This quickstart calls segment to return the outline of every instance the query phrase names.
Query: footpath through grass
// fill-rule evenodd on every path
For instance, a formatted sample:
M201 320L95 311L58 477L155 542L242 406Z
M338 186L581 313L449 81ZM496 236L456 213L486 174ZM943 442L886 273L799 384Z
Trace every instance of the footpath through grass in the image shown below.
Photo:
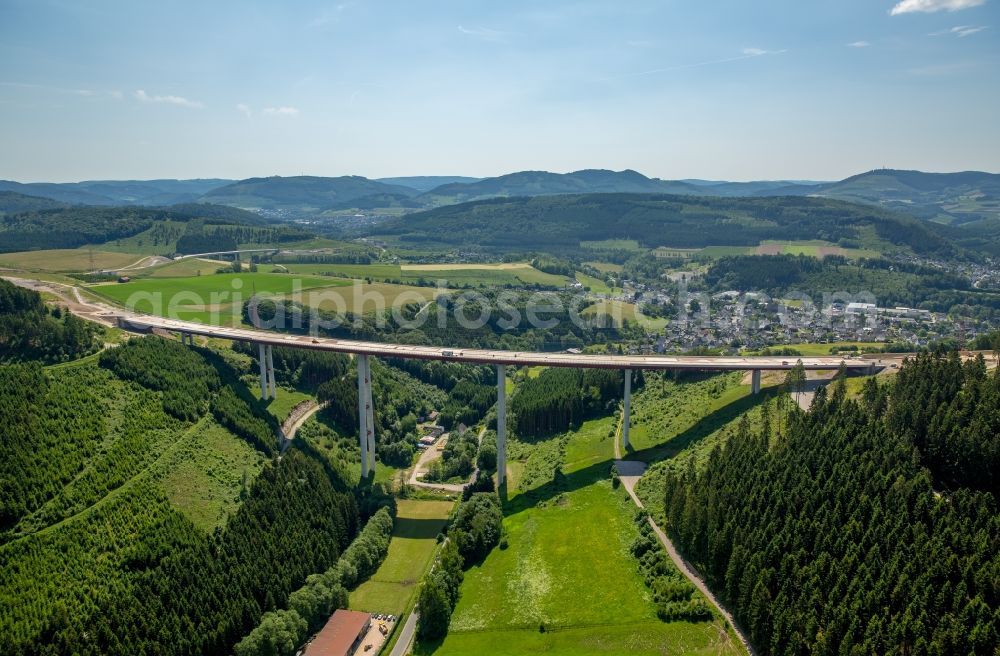
M636 510L622 489L612 489L609 476L613 455L614 417L586 421L579 430L533 443L519 442L515 450L516 468L521 474L510 493L504 525L509 545L507 549L494 549L482 563L467 570L448 635L441 644L419 645L416 653L443 656L547 653L577 656L591 654L737 654L741 652L720 622L661 622L656 615L656 607L629 550L638 533L632 519Z
M398 500L397 505L397 515L387 557L374 575L352 592L349 601L349 609L375 613L384 613L400 615L405 611L437 547L436 537L441 531L455 503L447 501Z

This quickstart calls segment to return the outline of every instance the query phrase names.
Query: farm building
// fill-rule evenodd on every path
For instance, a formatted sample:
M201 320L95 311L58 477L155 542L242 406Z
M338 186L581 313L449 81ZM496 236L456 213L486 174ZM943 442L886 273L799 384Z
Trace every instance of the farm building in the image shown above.
M330 618L323 628L307 646L304 651L304 656L352 656L371 626L371 615L367 613L338 609Z

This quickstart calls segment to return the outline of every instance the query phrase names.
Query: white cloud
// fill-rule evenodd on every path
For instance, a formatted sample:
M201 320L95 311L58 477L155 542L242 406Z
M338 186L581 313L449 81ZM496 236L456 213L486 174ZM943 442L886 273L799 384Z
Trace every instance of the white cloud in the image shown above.
M890 15L896 15L919 12L922 13L933 13L941 11L947 11L951 12L978 6L984 4L986 0L901 0L890 10Z
M467 28L458 24L457 30L463 34L475 37L486 41L497 42L504 42L506 35L504 32L484 27L477 27Z
M148 95L145 91L140 89L135 92L135 97L140 101L146 103L159 103L168 104L190 108L200 108L204 107L203 103L178 96L170 95Z
M300 113L297 108L289 106L282 106L280 107L267 107L262 110L262 114L269 116L296 116Z
M249 118L251 116L252 112L251 108L247 104L240 103L236 105L237 110L245 116Z
M745 60L763 56L786 54L787 49L775 50L768 50L757 48L744 48L741 55L719 59L669 66L626 74L621 76L626 78L631 77L642 76L699 67L723 64Z
M963 38L975 34L988 28L988 26L957 26L952 28L930 33L929 36L954 35Z
M846 44L847 47L856 48L865 48L870 46L869 42L862 40L857 41Z

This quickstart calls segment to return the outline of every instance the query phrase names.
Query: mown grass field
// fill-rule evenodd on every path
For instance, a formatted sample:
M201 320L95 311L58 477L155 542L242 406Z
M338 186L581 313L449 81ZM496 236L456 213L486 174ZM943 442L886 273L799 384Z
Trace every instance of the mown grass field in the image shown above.
M293 276L292 275L259 273L217 274L176 278L148 278L133 280L127 283L110 283L87 287L88 291L139 311L165 316L172 313L181 319L210 323L230 324L239 321L241 303L256 293L275 295L288 294L298 289L309 290L319 287L349 286L350 282L315 276Z
M759 254L779 254L804 255L821 258L827 255L840 255L850 259L879 257L878 251L869 249L849 248L843 248L831 242L820 240L804 240L794 241L764 240L754 251Z
M600 299L582 311L580 315L585 317L602 314L610 317L616 325L621 325L621 321L639 322L646 330L658 331L663 329L669 321L665 318L657 318L644 316L635 304L622 301L606 299Z
M179 278L214 275L219 268L232 265L226 261L198 258L186 258L184 259L170 262L150 268L147 272L137 271L134 277L171 278Z
M521 476L506 507L504 524L510 547L494 549L482 563L467 570L448 635L441 644L419 646L415 653L441 656L544 653L573 655L602 654L739 654L739 650L719 623L661 622L629 549L638 532L632 521L635 509L623 490L612 490L609 478L613 449L613 417L585 421L580 430L533 443L520 443L523 471L536 470L531 476ZM555 466L561 467L561 476L552 475ZM534 450L544 451L543 457L535 458Z
M82 272L103 269L112 269L127 266L140 260L145 256L132 253L111 252L102 250L83 249L52 249L0 254L0 267L30 271L55 272Z
M373 576L350 593L349 606L352 610L400 615L405 611L416 590L420 579L428 567L437 547L436 538L443 528L446 520L454 506L452 501L398 500L396 519L387 557Z
M383 282L390 281L405 284L415 284L421 281L434 283L444 280L446 286L493 286L533 284L561 287L565 285L568 279L562 276L545 273L526 263L403 264L339 264L281 263L293 274L332 275Z
M301 295L301 302L306 306L322 310L363 314L375 313L412 303L424 304L443 292L439 289L431 287L420 287L387 283L364 283L356 281L346 281L341 285L307 291Z
M576 272L576 280L593 293L611 295L620 292L621 289L609 287L605 281L601 279L587 275L581 272Z
M603 273L619 273L623 271L623 265L619 264L595 261L589 261L584 263Z

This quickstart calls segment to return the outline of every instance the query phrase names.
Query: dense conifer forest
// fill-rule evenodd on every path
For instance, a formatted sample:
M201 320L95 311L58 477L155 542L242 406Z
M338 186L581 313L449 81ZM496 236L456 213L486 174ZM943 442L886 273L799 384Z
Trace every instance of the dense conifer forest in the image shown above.
M955 355L924 354L904 366L895 383L868 381L859 400L848 398L843 383L819 391L808 414L793 408L766 413L760 431L743 422L724 448L715 450L704 470L667 474L665 498L668 526L685 555L701 569L764 654L995 654L1000 646L1000 520L996 495L1000 374L987 372L981 360L962 363Z
M541 435L564 431L571 427L578 427L587 416L601 410L608 410L616 404L622 393L624 380L621 370L554 368L544 370L537 378L527 378L511 401L512 425L520 435ZM636 371L635 375L641 382L641 374Z
M358 531L361 521L357 502L345 483L319 460L293 448L245 486L240 507L215 532L206 532L177 510L156 481L154 457L195 430L218 423L266 455L275 448L275 422L239 383L235 372L215 353L155 337L135 338L91 361L47 371L33 363L0 365L0 418L5 454L0 471L0 647L1 653L158 654L214 654L231 652L234 644L258 623L263 612L280 608L309 575L332 567Z
M96 350L98 346L96 337L101 330L97 326L60 309L51 309L46 306L39 293L16 286L5 280L0 279L0 362L27 360L38 360L48 363L59 362L80 357Z

